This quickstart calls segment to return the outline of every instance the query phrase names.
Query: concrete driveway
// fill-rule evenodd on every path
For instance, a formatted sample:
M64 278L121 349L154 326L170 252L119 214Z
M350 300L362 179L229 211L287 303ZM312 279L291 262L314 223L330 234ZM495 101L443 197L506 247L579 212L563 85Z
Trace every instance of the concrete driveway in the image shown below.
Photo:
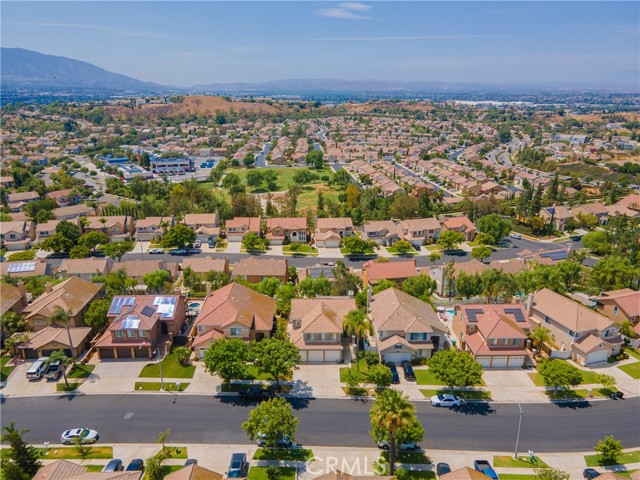
M122 393L134 391L135 382L139 381L138 377L143 367L148 363L152 363L154 361L145 359L135 360L120 359L122 360L104 360L96 362L96 366L92 373L79 389L86 393ZM144 380L155 381L157 380L148 378Z
M20 361L10 376L7 381L7 385L2 389L2 393L8 396L16 395L23 396L37 396L50 394L56 392L56 382L47 380L43 378L36 380L30 380L26 378L26 374L34 361L28 361L24 362Z
M293 374L294 385L291 393L298 395L335 398L344 396L340 382L340 368L346 366L343 364L302 364Z

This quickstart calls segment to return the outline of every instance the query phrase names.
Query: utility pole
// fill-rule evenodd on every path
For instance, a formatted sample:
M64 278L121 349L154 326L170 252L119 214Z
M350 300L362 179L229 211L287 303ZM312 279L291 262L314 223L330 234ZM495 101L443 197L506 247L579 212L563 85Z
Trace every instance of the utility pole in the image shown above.
M515 448L514 459L517 460L518 458L518 447L520 434L522 418L523 416L523 412L521 406L519 402L517 402L518 407L520 412L518 426L516 441Z

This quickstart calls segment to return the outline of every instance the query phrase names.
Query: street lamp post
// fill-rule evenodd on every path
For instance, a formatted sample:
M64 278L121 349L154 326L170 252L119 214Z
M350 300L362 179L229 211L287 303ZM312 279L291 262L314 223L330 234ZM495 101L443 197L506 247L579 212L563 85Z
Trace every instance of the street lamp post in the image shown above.
M161 360L159 354L159 348L156 348L153 353L158 355L158 361L160 378L161 390L164 390L163 376L162 371L162 367Z
M517 402L519 409L520 414L519 418L517 434L515 448L514 459L517 460L518 458L518 448L520 433L521 425L523 414L523 412L521 406L519 402Z

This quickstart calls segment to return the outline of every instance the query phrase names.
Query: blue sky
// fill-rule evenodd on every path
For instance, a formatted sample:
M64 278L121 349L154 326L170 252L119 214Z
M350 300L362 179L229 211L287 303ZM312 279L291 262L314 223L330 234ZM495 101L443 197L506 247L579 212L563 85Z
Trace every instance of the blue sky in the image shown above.
M640 84L640 2L480 2L301 2L173 2L74 1L70 2L2 1L1 46L24 48L86 61L108 70L148 81L179 85L240 81L255 82L292 78L321 78L504 83L541 82L621 83Z

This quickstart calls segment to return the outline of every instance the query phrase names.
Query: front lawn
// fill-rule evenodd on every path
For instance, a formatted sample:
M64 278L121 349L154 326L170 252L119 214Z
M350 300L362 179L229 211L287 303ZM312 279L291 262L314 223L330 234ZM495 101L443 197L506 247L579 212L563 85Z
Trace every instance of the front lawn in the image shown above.
M188 456L187 447L177 446L179 447L165 446L165 453L168 459L185 459L189 458ZM161 453L162 451L162 447L156 454Z
M556 392L549 390L545 392L548 397L555 400L568 399L585 399L590 398L588 389L565 390L563 389ZM608 397L612 392L617 392L616 388L611 389L605 388L596 388L591 391L591 397L596 398Z
M161 470L160 477L163 478L172 473L185 467L182 465L162 465ZM146 470L142 479L143 480L150 480L150 477L148 476Z
M101 472L104 467L104 465L83 465L87 470L89 472Z
M15 368L14 366L7 366L7 363L11 360L12 356L2 356L0 359L0 379L1 383L6 381L8 377Z
M502 473L504 474L500 474L500 479L503 480L535 480L538 478L536 475L522 474L506 474Z
M623 346L623 351L638 360L640 360L640 350L632 347L626 346L624 348Z
M133 388L137 391L161 391L161 386L160 382L136 382ZM179 391L176 383L172 382L164 382L164 391L178 391L183 392L191 383L180 382L180 386Z
M88 364L82 365L77 363L76 366L71 368L67 375L68 378L88 378L96 366L93 364Z
M61 447L45 449L37 449L42 459L113 459L113 447L98 447L94 446L88 447L88 454L84 457L79 453L78 448L74 446L75 447Z
M173 352L167 355L162 361L162 369L163 377L168 378L193 378L195 370L195 365L188 365L187 367L183 367L178 360L176 355ZM149 378L159 378L160 374L158 362L154 362L146 365L142 370L139 376Z
M62 383L57 383L56 386L56 391L59 392L70 392L76 390L81 384L82 383L75 382L71 382L70 381L68 389L64 381L60 382Z
M536 457L534 464L529 461L529 456L519 456L517 461L512 456L493 456L493 467L510 468L546 468L549 466L544 462Z
M465 400L491 400L491 392L484 390L475 390L471 391L465 390L459 390L455 389L454 394ZM447 389L431 390L433 389L421 389L420 392L427 398L440 394L449 394L451 390Z
M274 450L270 449L258 448L253 457L254 460L281 460L304 461L313 458L313 453L311 449L276 449Z
M291 250L291 245L283 245L283 254L288 255L294 255L317 256L318 252L316 248L312 246L306 244L302 244L295 250Z
M603 462L599 455L589 455L584 457L587 467L593 467L604 466L621 464L622 465L632 463L636 463L640 462L640 450L637 450L629 452L625 452L614 462Z
M632 363L620 366L618 368L635 379L640 379L640 362L635 362L633 363Z
M416 381L418 385L438 385L443 386L445 385L441 380L437 379L435 375L428 369L413 369L416 377Z
M340 383L347 383L346 379L347 377L347 372L351 370L355 373L356 378L358 378L360 383L367 383L369 380L368 374L369 368L364 358L360 358L358 362L358 369L354 363L351 367L346 367L340 368Z
M599 384L599 373L594 371L590 371L580 370L582 376L582 380L579 384ZM538 372L534 373L530 373L528 374L531 379L536 386L547 386L544 381L542 375ZM560 359L555 359L552 361L561 362L565 361Z
M410 256L417 255L418 252L413 249L406 251L398 251L396 247L390 246L392 247L386 247L386 249L390 254L400 256Z
M396 460L397 463L406 464L431 464L432 462L430 458L426 456L424 452L400 452L397 457ZM381 457L386 464L388 461L388 451L381 452Z
M247 480L268 480L267 473L268 467L252 466L248 473ZM296 468L292 467L274 467L277 468L280 474L279 479L282 480L294 480L296 476Z

